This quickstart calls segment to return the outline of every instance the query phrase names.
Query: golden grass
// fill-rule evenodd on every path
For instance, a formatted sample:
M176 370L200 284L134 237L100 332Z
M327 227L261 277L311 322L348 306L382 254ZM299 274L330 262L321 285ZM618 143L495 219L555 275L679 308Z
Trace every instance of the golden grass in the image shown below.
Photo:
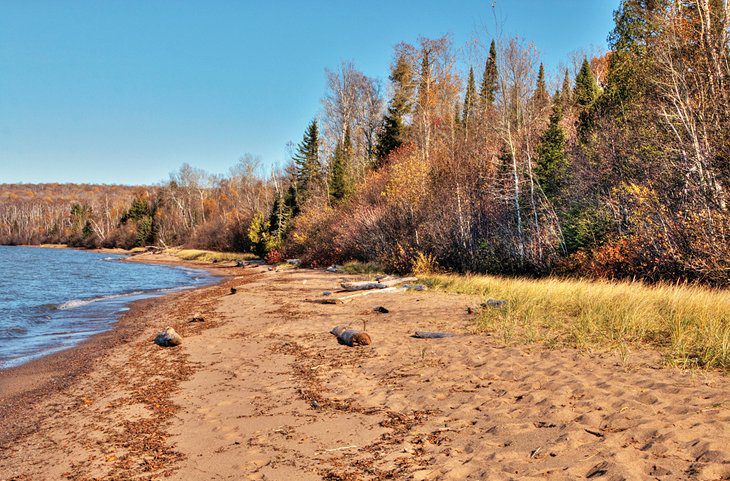
M165 250L165 253L173 255L183 260L189 261L206 262L208 263L230 261L246 261L258 258L253 254L249 253L225 252L220 252L195 249L186 249L172 248Z
M505 308L485 307L479 311L478 326L499 336L507 343L518 342L540 342L550 346L559 345L590 349L617 350L623 357L630 347L648 347L660 350L668 363L685 367L700 366L730 371L730 291L683 285L661 285L651 286L636 282L589 281L551 278L537 280L488 276L427 275L419 278L425 283L438 289L508 301Z
M342 267L341 271L345 273L352 274L380 274L384 272L383 266L377 263L373 262L364 263L357 261L350 261L345 263Z

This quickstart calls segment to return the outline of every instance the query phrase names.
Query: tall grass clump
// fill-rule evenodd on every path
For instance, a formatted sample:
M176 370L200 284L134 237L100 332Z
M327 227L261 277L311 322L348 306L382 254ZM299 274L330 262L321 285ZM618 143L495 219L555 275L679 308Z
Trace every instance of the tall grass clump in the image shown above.
M243 261L251 260L258 258L253 254L249 253L227 252L220 252L195 249L178 249L174 248L164 251L167 253L175 256L183 260L202 262L208 262Z
M730 370L730 291L689 285L648 285L637 282L590 281L552 278L544 279L505 278L490 276L429 275L421 277L422 281L438 289L508 301L504 308L491 308L487 305L481 309L478 322L480 328L501 336L506 342L525 341L592 349L625 350L628 346L656 348L664 355L668 363L687 367L698 366Z

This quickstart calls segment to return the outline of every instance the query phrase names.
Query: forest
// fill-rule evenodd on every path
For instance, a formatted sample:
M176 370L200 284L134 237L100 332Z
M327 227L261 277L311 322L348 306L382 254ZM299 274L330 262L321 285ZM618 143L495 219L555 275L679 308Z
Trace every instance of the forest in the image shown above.
M455 47L448 36L395 45L387 81L368 77L348 61L327 72L321 112L315 112L285 169L265 171L259 160L247 155L226 175L213 175L186 164L159 185L138 187L31 184L0 185L0 244L64 243L85 247L184 246L217 250L250 251L272 262L295 257L314 267L349 261L372 262L395 272L435 270L533 276L551 275L730 285L730 216L727 190L730 186L730 9L727 0L623 0L614 14L614 27L608 36L608 52L571 59L569 68L545 69L535 46L520 38L482 38L469 47Z

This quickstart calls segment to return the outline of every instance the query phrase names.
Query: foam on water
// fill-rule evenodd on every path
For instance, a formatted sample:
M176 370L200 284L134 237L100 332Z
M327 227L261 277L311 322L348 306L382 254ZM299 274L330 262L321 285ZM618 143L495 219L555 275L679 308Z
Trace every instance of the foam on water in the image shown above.
M127 310L130 302L140 299L157 296L214 282L214 278L204 271L194 269L136 263L118 262L125 256L68 250L0 246L0 317L0 369L13 366L75 345L92 335L110 329L121 313Z

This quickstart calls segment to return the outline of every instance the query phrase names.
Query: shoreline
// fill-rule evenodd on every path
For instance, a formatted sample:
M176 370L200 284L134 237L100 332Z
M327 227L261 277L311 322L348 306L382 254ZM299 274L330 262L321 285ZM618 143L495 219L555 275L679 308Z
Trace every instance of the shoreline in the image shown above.
M730 476L728 378L718 373L661 368L642 351L624 359L614 354L530 345L505 345L497 337L475 332L472 308L481 298L429 290L397 293L377 292L341 304L318 303L324 293L358 276L308 269L230 268L213 264L210 268L229 275L218 284L138 303L137 317L130 319L129 337L99 354L65 387L39 399L16 424L17 442L0 444L0 479L173 479L380 480L391 479L582 479L604 476L609 479L715 480ZM344 323L368 331L373 344L354 348L340 345L329 330ZM162 348L151 343L155 333L169 324L185 339L180 347ZM444 339L415 339L413 333L419 330L455 333ZM179 262L164 255L147 255L134 261ZM196 312L206 321L189 323ZM374 307L387 306L387 314Z
M92 370L96 360L140 336L151 326L147 322L137 323L142 313L174 303L181 296L218 286L237 274L223 271L228 267L184 261L169 256L161 259L147 258L139 259L140 253L126 258L122 262L134 262L192 268L206 271L214 278L213 282L206 285L133 301L128 305L129 309L120 315L109 330L91 335L75 346L34 359L17 366L0 369L0 448L33 431L36 424L32 412L37 404L71 386L78 379ZM91 252L122 254L131 254L115 249L82 249ZM61 246L43 248L75 249Z

